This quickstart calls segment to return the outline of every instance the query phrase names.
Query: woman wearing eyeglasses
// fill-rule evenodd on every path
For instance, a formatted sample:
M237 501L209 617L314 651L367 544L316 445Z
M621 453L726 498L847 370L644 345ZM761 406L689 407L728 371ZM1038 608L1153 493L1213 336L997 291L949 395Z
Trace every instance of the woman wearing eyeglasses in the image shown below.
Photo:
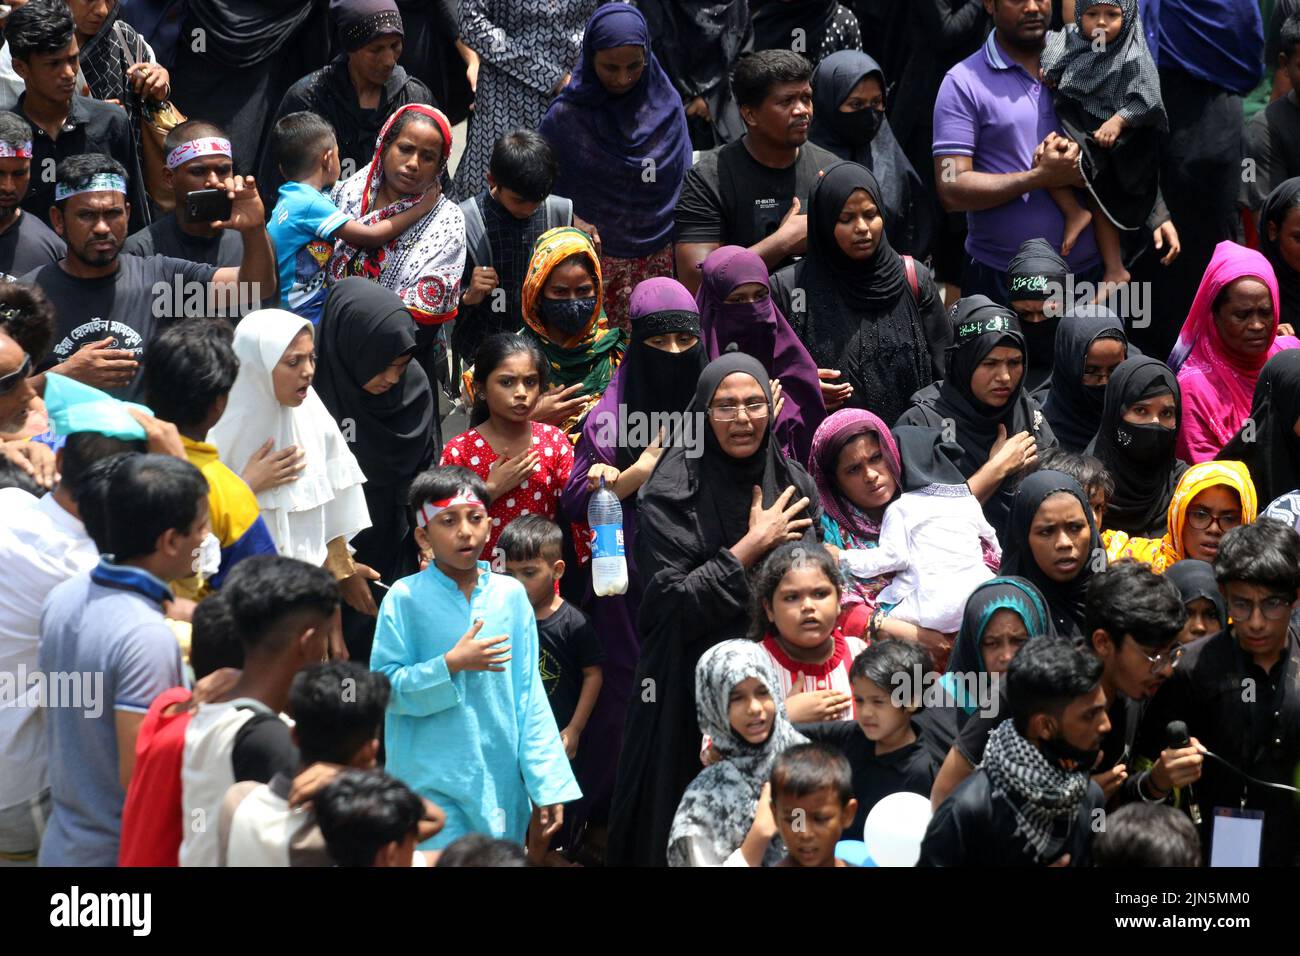
M808 461L813 434L827 413L816 363L770 294L768 268L761 258L749 250L736 246L722 246L710 254L702 265L702 277L695 301L701 318L701 337L710 360L734 350L755 357L765 369L767 378L779 380L785 401L773 425L778 446L784 453L803 464Z
M1222 537L1234 528L1254 521L1258 512L1258 498L1249 472L1243 463L1235 461L1210 461L1194 465L1183 474L1174 492L1167 513L1166 534L1161 538L1131 537L1124 532L1108 531L1103 535L1103 543L1111 562L1130 557L1150 564L1158 574L1185 557L1214 563Z
M611 816L607 861L610 865L665 865L669 829L684 790L700 769L694 669L704 650L722 641L745 636L753 597L747 575L773 548L800 539L815 547L821 515L816 486L802 466L786 457L772 437L773 401L767 371L755 357L733 352L712 361L701 374L689 412L704 413L702 441L670 443L638 497L638 536L634 558L646 587L637 618L642 651L635 674Z

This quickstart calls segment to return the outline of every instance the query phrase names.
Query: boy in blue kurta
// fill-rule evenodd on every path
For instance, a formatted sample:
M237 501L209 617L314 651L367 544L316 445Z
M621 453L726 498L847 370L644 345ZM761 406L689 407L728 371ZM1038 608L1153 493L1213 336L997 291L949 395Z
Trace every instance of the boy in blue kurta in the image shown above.
M477 560L491 528L486 485L467 468L448 466L430 470L413 481L410 501L417 514L416 542L432 559L425 570L396 582L381 604L370 667L387 675L393 687L386 717L387 771L442 807L448 816L444 829L420 848L438 850L464 834L477 832L523 844L534 804L541 837L547 840L562 824L563 804L581 798L543 687L538 665L538 638L534 614L523 586L508 576L491 573L488 563Z

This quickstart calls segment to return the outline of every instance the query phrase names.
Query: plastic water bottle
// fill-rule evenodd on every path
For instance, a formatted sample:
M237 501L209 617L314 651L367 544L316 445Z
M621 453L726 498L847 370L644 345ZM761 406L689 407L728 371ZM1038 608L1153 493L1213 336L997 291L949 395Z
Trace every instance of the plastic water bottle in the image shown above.
M602 477L599 489L591 496L588 506L588 523L594 534L592 549L592 577L594 590L597 597L625 594L629 585L623 533L623 515L621 503L612 490L606 488Z

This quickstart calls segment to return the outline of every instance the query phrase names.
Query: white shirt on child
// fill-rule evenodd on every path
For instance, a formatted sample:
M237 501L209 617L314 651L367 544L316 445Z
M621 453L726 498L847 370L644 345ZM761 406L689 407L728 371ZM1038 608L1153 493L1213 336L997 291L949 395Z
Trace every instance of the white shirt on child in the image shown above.
M977 586L995 575L984 562L984 542L988 543L995 554L1001 555L994 528L987 521L978 500L965 484L957 485L934 485L904 494L886 508L877 548L841 551L841 568L856 577L866 579L892 572L896 575L879 595L878 605L896 605L889 616L947 634L959 630L967 598Z

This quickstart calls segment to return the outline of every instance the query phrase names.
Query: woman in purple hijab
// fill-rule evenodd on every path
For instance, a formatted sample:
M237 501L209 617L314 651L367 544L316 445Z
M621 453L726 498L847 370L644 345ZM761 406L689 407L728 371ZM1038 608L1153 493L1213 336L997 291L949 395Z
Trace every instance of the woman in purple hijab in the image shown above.
M578 561L565 574L565 590L591 618L605 648L604 683L583 739L583 765L575 769L585 797L579 809L590 822L601 823L607 818L627 709L640 650L635 622L644 586L634 560L637 527L636 494L658 461L662 449L654 439L660 421L677 422L694 396L699 376L708 361L699 337L699 318L692 295L674 279L660 277L638 283L630 298L632 343L600 401L589 414L576 447L574 466L561 500L561 523L571 534ZM602 477L622 501L624 538L629 582L626 594L597 598L591 588L589 534L586 518L588 500Z
M702 280L696 299L700 315L703 342L710 360L734 349L758 358L772 378L779 380L784 403L774 433L784 454L802 464L808 463L813 434L827 414L816 364L770 296L768 268L759 256L739 246L722 246L711 253L702 265Z
M652 52L647 21L636 7L621 2L600 6L587 23L581 52L571 81L550 105L539 129L560 157L560 170L552 192L572 199L575 215L597 227L601 238L601 266L605 281L605 308L611 324L628 329L628 299L634 287L645 278L673 275L672 233L677 196L691 163L691 144L681 97Z

